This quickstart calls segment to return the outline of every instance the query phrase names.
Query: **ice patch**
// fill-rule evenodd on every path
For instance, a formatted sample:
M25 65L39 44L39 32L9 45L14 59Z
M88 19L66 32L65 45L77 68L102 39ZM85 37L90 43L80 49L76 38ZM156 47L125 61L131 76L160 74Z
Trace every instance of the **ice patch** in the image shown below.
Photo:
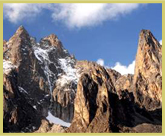
M56 124L62 125L63 126L68 127L72 124L70 123L68 123L52 115L50 111L48 112L48 116L45 118L49 120L49 122Z

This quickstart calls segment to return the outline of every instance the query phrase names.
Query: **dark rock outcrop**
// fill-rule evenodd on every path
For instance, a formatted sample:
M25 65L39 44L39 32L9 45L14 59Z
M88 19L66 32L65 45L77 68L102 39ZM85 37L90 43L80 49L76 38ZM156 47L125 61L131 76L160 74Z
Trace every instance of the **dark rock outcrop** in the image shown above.
M15 70L11 70L8 75L4 74L3 77L3 131L6 132L32 132L36 130L40 125L42 117L30 103L26 100L24 95L19 91L17 79L17 73ZM26 93L25 91L24 93Z

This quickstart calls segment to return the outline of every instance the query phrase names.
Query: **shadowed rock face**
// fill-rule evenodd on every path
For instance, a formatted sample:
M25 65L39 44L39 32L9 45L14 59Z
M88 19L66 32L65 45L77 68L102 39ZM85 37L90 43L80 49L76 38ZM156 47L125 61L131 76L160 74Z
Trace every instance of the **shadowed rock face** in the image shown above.
M9 74L8 75L4 74L3 77L3 131L6 132L31 132L35 131L40 125L42 117L43 118L39 112L35 110L33 106L31 105L30 101L27 101L24 95L19 91L17 79L17 73L15 70L11 70Z
M63 48L62 44L55 35L51 35L42 39L41 39L40 43L36 43L35 39L29 35L22 25L18 29L15 34L11 37L9 41L4 41L3 46L3 66L4 76L13 77L10 72L10 71L14 69L17 76L14 78L12 83L6 82L6 84L4 80L4 88L7 87L9 92L17 91L7 86L16 86L17 90L21 95L14 97L15 100L24 98L33 109L34 111L39 112L41 116L46 117L48 114L48 109L56 116L66 121L70 122L73 117L73 102L75 95L76 85L75 76L73 80L65 80L65 78L67 79L69 75L66 75L66 67L73 68L76 61L74 57L69 54L67 50ZM63 80L67 81L63 85L59 84L58 79L63 79L61 78L65 77ZM10 113L11 108L6 112ZM75 69L72 73L76 73ZM21 130L22 128L18 129ZM17 82L17 84L14 83Z
M3 51L3 55L4 63L7 64L3 66L4 68L4 74L5 72L10 63L15 68L17 76L15 80L17 80L17 87L19 92L24 96L27 101L32 103L31 104L32 106L36 106L39 111L40 109L41 114L45 115L47 114L43 108L44 107L48 107L49 103L49 100L44 98L47 94L49 94L48 86L46 83L45 77L43 71L39 65L33 51L33 47L31 43L31 38L25 29L21 26L22 27L19 27L15 34L12 36L6 44L7 49ZM44 99L42 103L40 103L40 99L41 100ZM43 85L45 89L42 88ZM10 76L10 72L8 75ZM24 90L26 91L21 91Z
M85 61L78 61L63 47L61 42L56 35L52 34L46 37L41 39L39 43L36 43L35 39L29 35L22 25L11 38L8 42L4 40L3 45L3 108L4 132L32 132L41 133L88 132L93 133L108 132L161 132L162 126L162 47L149 30L142 30L140 35L136 60L135 74L122 75L114 70L105 68L93 62ZM48 115L48 111L55 116L68 122L71 122L71 126L68 128L55 124L49 122L46 118Z

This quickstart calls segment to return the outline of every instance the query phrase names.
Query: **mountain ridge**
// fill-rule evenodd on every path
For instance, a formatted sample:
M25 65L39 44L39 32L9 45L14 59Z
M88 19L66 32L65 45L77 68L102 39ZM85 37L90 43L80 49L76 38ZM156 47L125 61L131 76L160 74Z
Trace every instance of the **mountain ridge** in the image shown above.
M117 71L103 67L95 62L83 61L79 61L74 57L63 47L62 43L54 33L41 39L39 43L36 42L34 38L30 36L23 26L20 26L12 37L7 41L4 40L3 45L3 71L4 111L4 132L56 132L90 132L94 133L99 132L161 132L162 116L162 47L149 30L142 30L140 33L138 47L135 64L135 71L134 75L122 75ZM67 128L53 124L47 119L49 111L54 116L72 124ZM21 112L23 105L28 105L24 112L31 115L27 116ZM25 123L21 124L21 117L24 117ZM33 109L31 113L28 112L28 108ZM143 130L143 126L146 126L147 130ZM31 116L36 117L36 120L31 118ZM14 102L14 104L10 104L10 100ZM25 120L29 120L28 125Z

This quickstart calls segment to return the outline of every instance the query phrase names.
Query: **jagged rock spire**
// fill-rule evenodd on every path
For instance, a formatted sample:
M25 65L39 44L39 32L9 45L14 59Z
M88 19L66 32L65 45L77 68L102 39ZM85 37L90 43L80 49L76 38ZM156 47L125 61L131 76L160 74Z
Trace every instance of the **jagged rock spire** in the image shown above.
M135 88L134 92L136 97L136 101L142 105L146 108L151 110L161 106L162 96L162 51L162 47L153 35L149 30L142 30L140 33L138 47L135 64L134 84Z

